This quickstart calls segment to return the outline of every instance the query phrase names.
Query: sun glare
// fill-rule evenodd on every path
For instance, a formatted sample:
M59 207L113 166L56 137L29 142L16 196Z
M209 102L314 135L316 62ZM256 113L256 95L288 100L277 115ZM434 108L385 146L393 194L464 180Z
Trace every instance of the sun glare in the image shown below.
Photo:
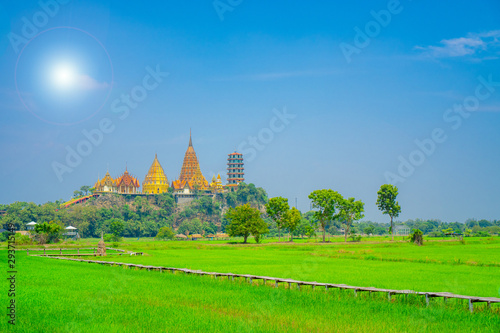
M58 88L67 89L71 88L75 84L77 76L74 68L70 65L66 64L55 66L52 72L52 78L53 82Z

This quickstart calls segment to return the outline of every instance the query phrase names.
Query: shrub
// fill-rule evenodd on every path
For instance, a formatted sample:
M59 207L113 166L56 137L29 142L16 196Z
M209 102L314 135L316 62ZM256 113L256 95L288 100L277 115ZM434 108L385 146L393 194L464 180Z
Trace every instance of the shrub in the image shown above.
M417 229L413 229L411 234L410 235L410 241L420 246L423 245L423 233L421 230Z

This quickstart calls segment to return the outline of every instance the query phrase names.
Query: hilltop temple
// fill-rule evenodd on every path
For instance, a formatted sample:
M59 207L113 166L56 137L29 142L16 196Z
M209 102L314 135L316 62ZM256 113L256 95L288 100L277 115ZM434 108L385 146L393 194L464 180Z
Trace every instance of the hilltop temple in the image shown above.
M152 164L142 184L142 191L139 190L140 186L138 179L131 175L126 168L125 172L119 177L115 179L111 177L108 171L102 179L98 179L94 186L94 193L142 194L146 195L159 194L172 191L175 197L177 202L190 201L198 194L205 195L213 195L236 189L239 183L244 182L243 155L236 152L228 154L227 165L228 165L227 184L223 186L220 174L212 177L211 183L208 182L201 172L201 167L192 143L191 133L190 131L189 143L184 158L179 178L173 181L170 186L166 175L163 168L160 163L156 153Z

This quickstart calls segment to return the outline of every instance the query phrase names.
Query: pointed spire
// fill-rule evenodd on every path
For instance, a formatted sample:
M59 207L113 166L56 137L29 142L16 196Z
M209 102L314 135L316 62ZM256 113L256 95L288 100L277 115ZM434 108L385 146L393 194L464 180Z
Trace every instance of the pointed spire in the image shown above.
M192 146L191 132L191 127L190 130L190 135L189 146L193 147Z

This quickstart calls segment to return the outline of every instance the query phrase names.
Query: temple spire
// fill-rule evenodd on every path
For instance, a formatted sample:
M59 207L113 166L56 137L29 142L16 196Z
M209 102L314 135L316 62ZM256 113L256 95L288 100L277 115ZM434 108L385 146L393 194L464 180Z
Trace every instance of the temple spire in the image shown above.
M192 146L191 132L191 127L190 130L190 135L189 146L193 147Z

